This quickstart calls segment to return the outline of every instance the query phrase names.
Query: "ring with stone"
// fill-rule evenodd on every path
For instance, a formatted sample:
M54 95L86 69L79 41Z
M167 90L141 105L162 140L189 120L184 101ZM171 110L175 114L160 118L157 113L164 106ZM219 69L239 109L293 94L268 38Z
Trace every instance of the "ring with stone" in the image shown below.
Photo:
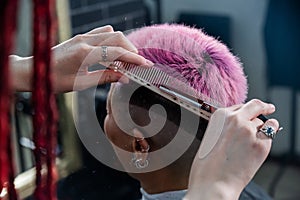
M274 139L276 134L276 132L273 127L269 126L265 126L267 127L263 127L260 129L258 130L263 133L268 137L272 139Z

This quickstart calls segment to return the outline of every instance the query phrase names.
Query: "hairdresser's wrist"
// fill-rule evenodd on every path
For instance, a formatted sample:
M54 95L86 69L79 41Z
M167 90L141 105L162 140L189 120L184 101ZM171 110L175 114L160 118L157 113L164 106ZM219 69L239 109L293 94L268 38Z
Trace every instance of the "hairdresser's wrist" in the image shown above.
M202 199L209 200L238 200L239 196L240 196L241 190L238 188L232 185L222 181L218 181L211 183L201 183L201 181L199 181L200 185L194 185L188 188L188 191L186 195L183 199L184 200L204 200Z
M32 70L33 66L32 57L20 57L15 55L11 55L9 58L11 69L10 67L11 73L12 87L15 91L20 92L31 91L32 79Z

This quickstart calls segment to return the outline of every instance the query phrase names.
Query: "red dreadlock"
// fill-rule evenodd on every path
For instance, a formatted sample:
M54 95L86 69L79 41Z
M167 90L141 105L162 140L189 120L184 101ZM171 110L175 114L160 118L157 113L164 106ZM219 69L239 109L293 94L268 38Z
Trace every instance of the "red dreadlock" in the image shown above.
M4 186L6 188L10 199L17 199L17 195L14 186L14 168L13 164L10 131L10 104L12 97L11 89L11 85L9 77L9 62L8 57L11 53L13 45L13 40L15 35L16 23L16 16L17 0L3 0L0 7L0 13L1 17L0 26L4 28L0 31L0 74L1 78L0 91L0 152L0 194Z
M54 96L51 83L51 74L50 70L51 60L51 47L53 44L54 26L53 22L54 12L54 0L34 0L34 61L33 94L34 114L33 119L34 133L33 137L36 147L34 151L36 162L36 184L37 186L34 195L35 199L42 200L47 199L51 200L56 199L55 176L56 178L55 161L56 133L56 127L57 117L55 96ZM42 174L42 169L46 168L46 175Z
M56 133L57 114L55 97L52 90L50 69L51 61L51 47L53 44L53 38L56 26L56 20L53 20L54 16L54 8L55 4L54 0L34 0L34 58L33 93L34 110L33 123L34 130L33 139L36 147L34 153L36 161L36 189L34 195L35 199L42 200L47 199L51 200L56 199L55 176L56 178L55 161ZM1 16L0 27L6 27L0 33L0 74L1 78L0 91L0 179L0 193L4 187L8 189L8 195L10 200L14 200L18 199L14 186L14 169L12 156L10 130L10 122L9 118L11 94L11 86L9 78L9 62L8 57L11 53L16 25L16 16L17 0L3 0L0 6L0 14ZM46 169L46 175L42 174L42 169Z

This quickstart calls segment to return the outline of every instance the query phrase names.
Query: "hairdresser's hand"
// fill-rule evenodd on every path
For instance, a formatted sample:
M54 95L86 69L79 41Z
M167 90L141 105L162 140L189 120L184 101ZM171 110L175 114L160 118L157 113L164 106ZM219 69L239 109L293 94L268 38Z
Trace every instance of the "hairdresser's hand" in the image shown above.
M73 90L81 90L99 84L118 81L121 76L121 74L112 70L100 70L89 72L88 69L90 66L100 62L102 64L108 66L113 61L118 60L139 65L151 65L151 63L137 54L137 50L121 32L114 32L112 26L105 26L93 30L85 34L78 35L52 48L53 56L53 74L54 92L65 92ZM33 57L23 58L15 56L11 56L11 62L13 66L13 85L16 90L25 91L30 91L31 89L32 69ZM107 46L107 54L105 62L103 60L103 51L102 46ZM76 86L74 84L76 78Z
M272 144L272 140L258 130L262 127L271 126L276 132L279 128L278 121L274 119L270 119L264 123L256 117L261 114L268 115L274 112L275 108L273 105L265 103L259 100L253 100L243 105L238 105L223 109L218 109L212 116L205 134L205 137L194 160L191 171L189 183L189 190L185 200L198 199L212 199L228 199L233 200L238 198L241 192L253 177L268 155ZM213 140L216 135L216 126L221 126L220 133L215 146L207 153L207 146L203 148L210 139Z

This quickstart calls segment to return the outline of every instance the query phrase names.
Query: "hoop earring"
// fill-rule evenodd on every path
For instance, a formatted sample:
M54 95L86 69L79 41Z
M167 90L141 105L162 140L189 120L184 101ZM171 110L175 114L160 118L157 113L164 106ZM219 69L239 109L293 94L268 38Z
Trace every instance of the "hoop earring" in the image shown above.
M144 162L142 159L136 159L134 163L136 168L139 169L143 169L147 167L148 167L149 163L148 159L147 158Z
M150 145L148 145L146 149L142 149L139 151L137 151L133 153L133 157L131 161L137 169L143 169L149 166L149 160L147 158L148 152L150 148Z

